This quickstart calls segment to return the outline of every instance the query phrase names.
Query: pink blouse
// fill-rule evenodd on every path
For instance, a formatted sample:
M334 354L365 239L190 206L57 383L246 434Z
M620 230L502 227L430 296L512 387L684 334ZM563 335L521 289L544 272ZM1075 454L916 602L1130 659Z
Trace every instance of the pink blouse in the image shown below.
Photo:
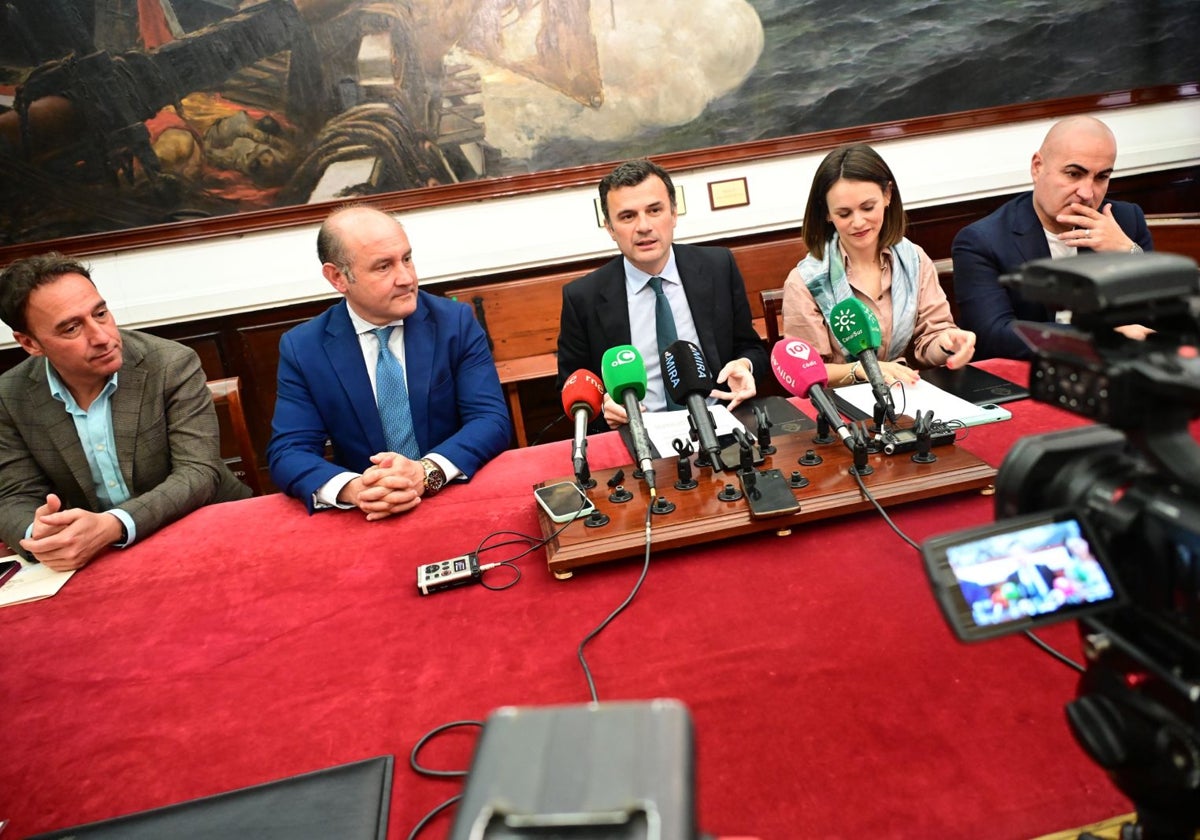
M935 348L939 335L947 330L956 328L948 301L938 279L934 263L922 248L915 246L919 256L919 275L916 320L912 341L902 357L914 368L934 367L940 365L945 355ZM792 269L785 282L782 312L784 335L805 341L818 351L826 363L847 363L844 349L833 334L815 300L797 269ZM842 255L846 268L847 280L857 298L871 309L879 321L882 337L879 359L889 359L893 316L891 291L892 275L892 251L888 248L883 251L884 268L881 280L881 295L875 300L857 285L851 260L843 248Z

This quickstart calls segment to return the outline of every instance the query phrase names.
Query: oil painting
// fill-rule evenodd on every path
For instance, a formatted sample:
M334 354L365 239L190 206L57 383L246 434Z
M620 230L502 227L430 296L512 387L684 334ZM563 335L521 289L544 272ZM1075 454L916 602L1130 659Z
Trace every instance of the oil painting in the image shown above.
M1200 5L1188 0L1161 0L1150 7L1128 0L1078 0L1069 6L1050 0L849 0L337 0L6 0L0 17L0 247L570 168L640 155L716 147L890 120L1200 79L1200 57L1188 35L1200 30Z

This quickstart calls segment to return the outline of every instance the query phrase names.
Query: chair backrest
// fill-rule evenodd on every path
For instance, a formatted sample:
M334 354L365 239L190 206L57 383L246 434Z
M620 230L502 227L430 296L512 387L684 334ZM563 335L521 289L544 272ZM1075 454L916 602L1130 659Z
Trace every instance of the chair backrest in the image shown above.
M759 294L765 324L767 348L769 353L782 336L781 328L782 306L784 292L783 288L763 289Z
M960 321L959 310L953 286L953 262L951 258L944 258L933 261L940 286L945 294L951 309L952 318L957 325Z
M241 463L239 478L252 489L255 495L261 495L263 492L256 454L246 421L239 390L240 382L239 376L208 381L207 384L218 412L218 420L224 426L227 419L229 429L236 444Z

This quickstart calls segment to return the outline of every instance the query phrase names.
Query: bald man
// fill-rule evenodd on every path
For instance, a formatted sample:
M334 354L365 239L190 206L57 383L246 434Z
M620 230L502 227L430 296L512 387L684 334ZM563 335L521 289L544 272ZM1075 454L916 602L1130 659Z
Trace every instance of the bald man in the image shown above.
M364 205L336 209L319 229L317 249L324 277L344 299L312 320L285 333L281 340L277 397L268 456L272 480L285 492L302 500L311 512L329 508L356 509L372 521L411 511L454 479L465 479L509 445L511 422L486 337L467 305L419 291L413 251L404 228L393 217ZM325 460L326 441L332 441L333 462Z
M1050 129L1031 162L1032 190L1011 200L990 215L960 231L953 242L954 289L960 313L959 325L977 334L975 358L1030 358L1034 352L1016 335L1014 321L1055 321L1057 314L1042 305L1024 300L1017 291L1000 286L999 276L1014 272L1027 261L1090 252L1137 253L1154 247L1142 210L1134 204L1105 200L1116 157L1116 141L1110 129L1099 120L1083 115L1061 120ZM1130 338L1142 338L1149 330L1131 324L1119 329Z

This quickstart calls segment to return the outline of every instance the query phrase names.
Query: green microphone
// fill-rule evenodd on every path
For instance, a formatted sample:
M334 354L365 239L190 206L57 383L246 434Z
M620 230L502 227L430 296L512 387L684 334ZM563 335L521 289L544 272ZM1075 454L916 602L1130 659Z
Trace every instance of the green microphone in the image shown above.
M647 482L651 496L655 495L655 472L653 468L649 438L644 425L639 403L645 396L647 384L647 375L644 361L637 349L631 345L620 345L607 350L603 356L601 375L606 389L616 402L622 403L627 413L633 446L633 454Z
M885 415L892 424L896 422L894 403L879 366L876 350L881 346L882 338L879 323L873 312L859 299L852 297L835 304L830 313L829 321L833 334L846 350L848 355L861 363L874 394L877 408L876 420Z

